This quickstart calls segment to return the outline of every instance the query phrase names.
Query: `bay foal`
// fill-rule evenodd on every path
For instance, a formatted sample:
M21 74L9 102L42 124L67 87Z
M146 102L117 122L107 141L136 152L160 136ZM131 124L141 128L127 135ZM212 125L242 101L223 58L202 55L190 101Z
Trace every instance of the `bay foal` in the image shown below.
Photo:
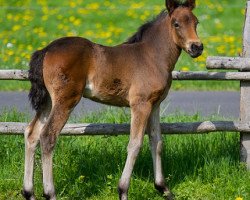
M155 186L159 191L163 192L168 199L172 199L172 196L165 184L162 169L161 153L162 149L162 144L159 115L159 107L162 100L167 96L172 80L171 73L183 48L191 57L197 57L202 54L203 46L196 33L197 19L192 12L195 5L195 0L189 0L181 4L171 0L166 0L166 7L169 12L163 11L154 20L143 25L139 29L128 41L118 46L108 47L93 43L86 39L78 37L68 37L55 40L43 49L35 52L32 57L30 63L29 78L32 85L29 96L32 106L36 111L36 115L25 131L25 165L23 195L27 200L35 200L33 185L34 153L39 140L42 151L42 162L44 195L47 200L56 200L55 188L53 183L52 164L52 153L58 136L66 122L71 112L83 96L98 102L118 106L126 106L131 108L131 130L129 143L127 149L127 160L118 187L120 200L127 200L131 175L138 153L143 142L144 132L148 132L151 148L154 168Z

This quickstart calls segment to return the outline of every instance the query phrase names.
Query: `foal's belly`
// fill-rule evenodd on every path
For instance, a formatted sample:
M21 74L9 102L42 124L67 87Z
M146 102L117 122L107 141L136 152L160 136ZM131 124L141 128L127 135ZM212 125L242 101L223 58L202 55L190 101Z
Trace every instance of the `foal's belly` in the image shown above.
M101 88L97 88L91 83L87 83L83 92L83 97L93 100L93 101L109 105L124 107L129 107L129 103L126 97L126 91L119 89L115 88L117 89L107 87Z

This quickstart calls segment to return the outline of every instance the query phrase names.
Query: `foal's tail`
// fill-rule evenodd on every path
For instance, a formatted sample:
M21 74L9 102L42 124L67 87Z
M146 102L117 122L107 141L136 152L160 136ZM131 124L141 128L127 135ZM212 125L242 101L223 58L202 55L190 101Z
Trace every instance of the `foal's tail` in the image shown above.
M43 61L47 50L45 47L44 49L34 52L31 58L29 65L30 67L28 77L31 83L31 88L29 94L29 99L31 103L33 109L34 109L38 112L39 110L40 112L42 108L46 103L49 97L49 94L45 86L43 76Z

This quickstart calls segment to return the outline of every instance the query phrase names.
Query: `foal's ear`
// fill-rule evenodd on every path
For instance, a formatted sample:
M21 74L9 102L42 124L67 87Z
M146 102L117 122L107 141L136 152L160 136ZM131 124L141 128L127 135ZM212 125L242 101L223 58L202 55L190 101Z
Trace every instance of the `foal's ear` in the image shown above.
M187 0L184 4L185 7L189 7L192 11L196 6L195 0Z
M179 5L180 4L175 1L177 0L166 0L165 3L166 3L166 7L170 15Z

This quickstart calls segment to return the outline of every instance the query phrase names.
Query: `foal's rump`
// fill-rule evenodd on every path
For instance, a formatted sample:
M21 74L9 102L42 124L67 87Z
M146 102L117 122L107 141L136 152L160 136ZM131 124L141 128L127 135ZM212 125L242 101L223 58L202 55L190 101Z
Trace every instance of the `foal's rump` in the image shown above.
M85 85L86 77L88 73L89 67L92 63L91 59L91 55L93 50L93 43L86 39L79 37L65 37L54 41L48 45L48 46L41 50L34 52L30 61L29 79L31 82L31 89L29 95L30 101L32 106L37 112L41 111L51 98L58 95L64 90L70 90L70 95L78 95L75 93L81 93Z

